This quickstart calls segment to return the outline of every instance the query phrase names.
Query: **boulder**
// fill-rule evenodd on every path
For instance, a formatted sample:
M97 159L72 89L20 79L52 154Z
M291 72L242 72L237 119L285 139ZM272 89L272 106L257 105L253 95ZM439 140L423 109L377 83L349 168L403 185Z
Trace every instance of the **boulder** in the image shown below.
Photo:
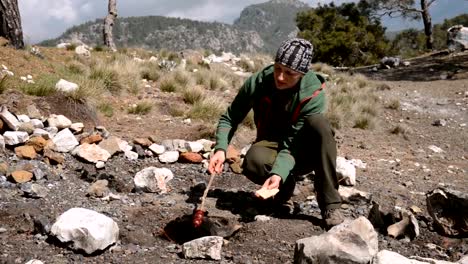
M80 56L90 57L91 55L91 53L89 47L86 45L80 45L75 48L75 53Z
M165 151L165 147L163 145L153 144L149 146L149 149L154 153L158 155L160 155L164 153Z
M21 131L6 131L3 136L6 145L15 145L25 143L29 138L29 136L27 132Z
M315 236L298 240L296 243L294 259L294 263L302 264L309 263L360 263L365 264L370 263L373 257L377 254L378 248L378 242L377 233L370 222L364 217L360 217L355 220L346 220L341 224L332 228L326 233L319 236Z
M67 211L58 217L56 221L51 228L51 234L56 237L62 242L67 243L74 249L79 249L85 251L88 255L99 250L103 250L117 241L119 236L119 228L116 222L110 218L104 215L88 209L80 208L72 208Z
M429 213L434 220L434 224L438 232L445 236L468 237L468 220L465 214L459 212L468 212L468 194L455 190L443 188L438 188L432 191L431 191L426 194L426 202Z
M448 49L451 51L460 51L467 50L468 48L468 27L464 27L463 25L457 25L450 27L447 31L447 41Z
M15 148L15 153L19 158L28 159L35 159L37 155L37 154L33 146L20 146Z
M31 181L33 177L33 175L31 172L25 171L19 170L21 171L16 171L12 172L11 177L12 175L12 177L16 183L23 183Z
M56 83L55 88L56 90L60 92L67 93L71 93L76 91L79 89L79 85L75 83L62 79L61 79Z
M193 163L197 164L202 162L203 161L203 157L201 154L192 152L186 152L180 154L178 161L182 163Z

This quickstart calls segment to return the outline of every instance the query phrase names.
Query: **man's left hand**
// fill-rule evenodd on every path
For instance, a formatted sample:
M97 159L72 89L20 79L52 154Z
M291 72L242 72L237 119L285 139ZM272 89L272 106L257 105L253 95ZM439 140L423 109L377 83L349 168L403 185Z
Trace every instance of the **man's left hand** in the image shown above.
M262 188L269 189L267 190L275 189L279 189L280 184L282 179L280 176L276 175L273 175L267 179L263 185Z

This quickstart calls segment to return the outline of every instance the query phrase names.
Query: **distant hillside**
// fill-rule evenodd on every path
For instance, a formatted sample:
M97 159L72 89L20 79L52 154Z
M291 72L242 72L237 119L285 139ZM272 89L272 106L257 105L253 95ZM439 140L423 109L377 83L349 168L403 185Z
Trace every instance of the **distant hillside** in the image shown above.
M297 13L308 6L298 0L272 0L266 3L248 6L241 13L239 18L231 25L215 22L203 22L185 19L154 16L118 18L114 26L114 35L117 46L122 47L134 46L154 49L167 48L171 50L197 49L202 48L216 52L229 51L237 53L244 52L273 52L282 40L297 34L295 19ZM56 39L44 41L40 45L52 46L62 42L74 40L80 40L89 45L99 45L103 43L102 36L103 21L100 19L72 27Z
M133 46L158 49L163 48L167 48L171 50L195 49L202 48L214 51L230 51L234 52L247 51L252 52L260 50L264 47L264 43L260 36L255 31L242 31L229 25L215 22L202 22L186 19L162 17L163 16L146 16L144 17L135 17L121 18L117 19L113 29L116 44L121 47ZM73 27L68 30L58 38L42 42L41 45L54 45L62 42L74 40L80 40L87 44L94 45L103 44L102 36L103 20L100 19Z
M259 33L265 43L265 49L268 51L275 51L280 42L288 38L296 36L298 31L295 20L296 16L299 11L303 11L309 7L308 5L298 0L273 0L268 2L249 6L242 11L240 17L234 22L234 26L243 30L253 30Z

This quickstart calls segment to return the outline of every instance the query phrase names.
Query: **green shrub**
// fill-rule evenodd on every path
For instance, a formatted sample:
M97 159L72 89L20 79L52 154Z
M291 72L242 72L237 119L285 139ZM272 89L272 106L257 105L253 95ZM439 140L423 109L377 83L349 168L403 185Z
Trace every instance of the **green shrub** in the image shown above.
M131 106L128 110L128 113L133 114L139 115L143 115L148 114L151 110L153 106L154 105L150 102L140 102L135 105Z
M173 73L174 79L177 83L180 88L184 89L190 84L191 80L190 75L183 71L176 71Z

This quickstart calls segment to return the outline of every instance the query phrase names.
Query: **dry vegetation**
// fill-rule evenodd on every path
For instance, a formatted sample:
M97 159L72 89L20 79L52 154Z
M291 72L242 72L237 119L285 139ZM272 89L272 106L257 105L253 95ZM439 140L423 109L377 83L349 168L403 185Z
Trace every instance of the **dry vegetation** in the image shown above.
M221 64L213 66L202 63L196 64L189 60L185 69L178 67L172 71L168 71L154 62L147 60L154 55L160 60L181 61L177 53L166 50L155 52L139 49L125 49L113 54L101 48L94 49L90 58L76 56L72 49L60 50L49 48L41 48L44 58L38 58L27 51L5 51L15 53L15 56L6 57L5 64L17 74L13 77L5 77L0 82L0 92L9 89L16 89L33 96L50 96L56 93L55 84L61 78L78 84L80 88L75 93L63 95L76 101L86 102L104 118L111 118L122 113L141 115L147 115L158 109L153 102L143 99L149 85L153 91L172 94L182 103L169 104L164 110L173 117L190 118L205 124L211 128L243 82L244 78L238 76L228 67ZM370 129L377 125L377 116L381 110L379 99L375 92L381 88L369 81L362 75L351 75L335 72L333 68L325 64L313 64L313 70L327 77L328 109L328 116L335 128L351 127ZM236 66L253 73L272 62L271 57L263 54L242 54ZM251 112L243 122L244 126L250 129L254 128L253 116ZM385 108L396 109L400 106L397 100L385 102ZM28 74L34 75L34 83L25 83L19 77Z

